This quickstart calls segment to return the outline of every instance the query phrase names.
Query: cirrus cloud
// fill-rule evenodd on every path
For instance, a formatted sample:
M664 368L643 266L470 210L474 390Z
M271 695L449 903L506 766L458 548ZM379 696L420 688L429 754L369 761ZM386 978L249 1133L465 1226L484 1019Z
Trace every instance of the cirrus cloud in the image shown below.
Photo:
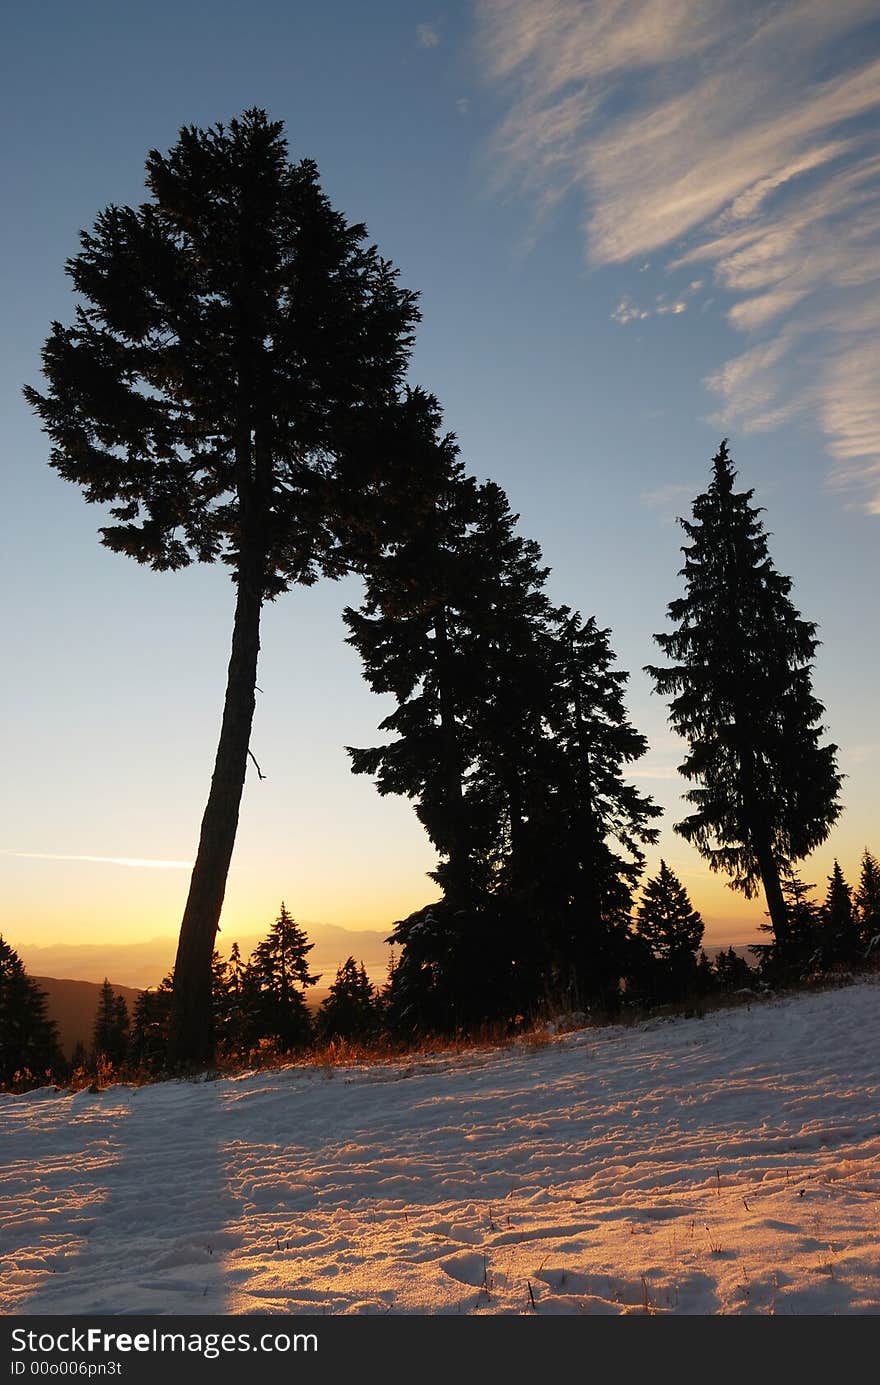
M588 259L594 265L635 266L647 256L658 257L672 273L697 268L725 294L728 324L747 338L744 349L705 381L718 399L718 422L759 432L801 415L813 418L824 431L834 479L880 513L880 393L876 388L880 318L880 157L875 143L880 92L880 29L874 0L579 0L479 0L482 49L490 76L506 90L509 111L495 139L500 178L517 179L533 193L539 218L572 194L583 198ZM639 306L625 293L612 316L623 325L663 310ZM685 305L684 292L670 299Z

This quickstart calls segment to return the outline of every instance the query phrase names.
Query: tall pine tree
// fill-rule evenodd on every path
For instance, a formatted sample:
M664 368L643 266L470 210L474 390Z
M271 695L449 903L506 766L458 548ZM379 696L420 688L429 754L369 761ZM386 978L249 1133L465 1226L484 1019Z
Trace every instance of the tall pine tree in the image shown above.
M322 193L313 161L288 162L283 126L256 108L225 126L183 128L168 156L152 150L147 159L148 202L137 208L111 206L101 214L66 268L81 299L72 328L55 323L43 353L46 392L26 391L52 441L51 463L64 478L82 486L87 501L110 503L112 522L101 530L103 544L161 571L219 559L230 567L236 591L232 646L218 750L178 944L170 1034L172 1059L196 1065L211 1058L211 959L235 837L252 727L262 605L291 586L342 573L350 560L338 541L350 515L380 482L383 458L375 454L376 418L396 404L417 315L414 295L398 287L394 268L366 243L364 226L347 222Z
M835 745L821 745L823 707L811 690L812 663L818 644L815 624L802 619L790 600L791 580L775 571L759 509L750 504L754 492L734 490L736 476L725 441L714 458L712 484L693 502L693 519L680 521L690 542L683 548L685 594L667 607L674 631L654 636L672 666L648 668L660 693L671 697L670 722L691 748L679 771L696 785L684 796L694 809L675 829L698 849L712 869L728 873L732 887L752 898L762 885L777 943L784 946L789 930L782 881L783 872L822 843L841 811Z
M378 748L351 750L354 772L375 774L380 793L407 793L441 858L434 874L444 898L396 923L393 938L402 951L388 995L390 1017L419 1016L422 1027L454 1027L493 1015L513 1013L534 1000L551 964L589 977L589 984L619 973L619 941L627 926L631 887L642 865L640 843L654 838L649 823L658 810L623 780L623 766L645 752L645 742L627 722L621 691L626 675L613 669L607 631L549 602L539 545L519 535L504 491L491 482L478 486L463 474L451 438L438 438L439 413L433 424L440 482L405 542L391 545L370 570L364 606L346 613L350 642L360 651L372 689L395 694L398 705L381 725L394 738Z

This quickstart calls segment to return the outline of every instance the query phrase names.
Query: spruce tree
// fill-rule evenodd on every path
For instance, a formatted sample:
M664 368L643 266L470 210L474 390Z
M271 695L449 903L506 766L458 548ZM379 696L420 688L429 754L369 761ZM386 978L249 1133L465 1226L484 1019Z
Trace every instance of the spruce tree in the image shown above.
M451 1028L528 1006L550 979L548 968L577 976L593 991L620 976L633 886L643 865L642 845L656 836L649 823L659 810L623 780L626 764L643 754L647 744L628 722L621 693L627 676L614 668L607 631L549 600L540 546L516 532L518 520L501 488L491 482L478 486L463 473L453 438L440 436L437 406L424 415L423 500L403 540L389 543L370 568L363 607L345 612L350 641L359 651L372 689L395 696L398 704L380 727L393 738L379 747L350 750L354 772L374 774L380 792L407 794L441 857L433 875L444 897L396 923L391 940L402 947L399 972L389 990L390 1015L431 1017L430 1025Z
M880 944L880 864L866 846L861 861L859 883L854 896L862 944L867 953L876 954Z
M245 1039L247 1027L248 980L249 974L248 965L242 960L238 943L234 942L227 962L216 953L213 968L214 981L213 990L213 1000L216 1034L227 1050L235 1051Z
M692 905L685 886L661 858L659 874L645 882L636 916L635 933L646 941L659 961L672 967L686 959L693 959L701 945L704 929L702 917Z
M644 883L641 900L637 908L634 928L635 936L649 947L656 964L654 971L655 989L659 994L683 993L694 979L697 952L702 942L704 927L702 917L692 905L685 886L661 858L659 874Z
M125 1058L128 1045L129 1018L126 1004L123 996L115 994L106 977L100 989L92 1040L92 1052L95 1059L103 1058L118 1068Z
M862 955L860 932L851 888L845 879L839 863L835 858L828 882L826 896L820 911L819 935L823 964L828 965L847 964L858 960Z
M835 745L821 745L823 707L811 690L812 662L818 645L815 623L803 620L790 600L792 581L775 570L758 508L750 504L754 491L738 492L726 441L714 457L712 484L693 502L693 519L680 521L690 542L683 547L685 594L667 607L675 630L654 637L673 665L649 668L659 693L671 696L670 722L690 746L679 772L696 785L684 796L694 809L675 829L699 850L712 869L729 874L731 886L751 898L762 885L777 943L784 946L788 937L787 912L782 887L783 873L822 843L841 811Z
M472 580L463 549L464 538L476 516L476 485L464 475L452 435L440 433L441 414L433 397L416 393L409 401L411 448L418 456L422 491L386 533L384 544L367 569L365 598L360 609L346 608L347 641L360 653L366 678L375 693L393 693L399 706L382 722L380 730L395 733L392 743L371 749L349 748L353 772L375 775L378 792L404 794L415 801L416 813L443 858L441 869L445 891L457 907L467 907L476 884L473 835L463 794L468 755L464 740L463 714L473 677L460 636L460 609L471 594Z
M46 996L26 973L24 966L15 950L0 936L0 1086L36 1086L62 1065L56 1026L48 1017Z
M282 901L279 915L267 936L253 951L248 970L247 1028L251 1043L270 1038L280 1049L287 1050L305 1046L312 1034L312 1024L304 996L304 991L320 979L319 975L310 973L307 955L313 947Z
M164 1068L167 1058L168 1027L170 1018L173 978L170 972L155 989L146 989L140 993L133 1006L128 1055L134 1066L143 1066L153 1071L160 1071Z
M614 1001L618 983L629 967L631 897L644 865L644 847L656 840L657 830L650 825L662 810L625 778L629 765L646 753L647 741L630 722L623 699L628 674L616 667L608 630L566 607L554 612L546 625L542 732L534 742L524 778L528 788L527 850L533 881L532 911L542 920L556 970L569 969L580 997L602 996L607 1003Z
M713 969L716 982L721 989L727 992L751 988L754 977L753 972L747 961L738 954L732 946L726 950L720 950L716 956Z
M229 566L237 595L221 735L178 945L170 1035L171 1057L180 1065L211 1059L211 960L238 820L253 719L261 608L292 585L341 574L350 563L343 541L351 516L380 484L383 459L370 444L381 432L375 421L395 406L418 315L413 294L398 287L395 270L323 196L314 162L289 163L282 125L255 108L226 126L184 127L168 156L153 149L146 160L149 201L136 208L112 206L102 212L67 267L80 301L72 328L55 323L42 355L46 391L25 390L53 443L50 460L61 476L81 486L89 502L109 503L112 521L101 530L102 543L160 571L218 559Z
M373 1037L377 1028L377 1012L375 988L369 980L363 962L358 965L350 955L339 968L327 996L319 1008L317 1018L317 1033L325 1040L343 1039L360 1041Z

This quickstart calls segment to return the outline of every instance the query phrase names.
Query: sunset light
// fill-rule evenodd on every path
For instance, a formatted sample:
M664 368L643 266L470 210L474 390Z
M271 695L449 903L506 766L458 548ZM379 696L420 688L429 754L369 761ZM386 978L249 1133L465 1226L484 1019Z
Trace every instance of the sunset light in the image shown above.
M7 38L3 328L3 802L0 811L0 1136L1 1303L16 1314L604 1314L879 1313L875 1112L870 1114L880 940L878 525L880 510L880 22L877 0L470 0L432 10L393 1L45 4L10 12ZM142 1196L155 1211L154 1243L131 1207Z

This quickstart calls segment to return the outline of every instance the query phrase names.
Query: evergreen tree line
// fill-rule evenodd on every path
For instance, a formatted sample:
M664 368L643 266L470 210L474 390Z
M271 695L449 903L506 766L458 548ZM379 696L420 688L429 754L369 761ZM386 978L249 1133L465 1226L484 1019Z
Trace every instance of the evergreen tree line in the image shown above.
M696 984L685 958L694 954L690 936L701 929L664 862L635 915L635 895L660 809L626 778L648 744L628 720L623 697L626 674L615 667L608 629L549 598L539 546L519 535L504 492L492 482L479 485L463 471L452 437L440 435L436 403L427 401L435 475L444 479L402 537L397 533L367 568L365 603L345 613L349 641L359 651L370 687L395 697L396 709L381 723L385 744L350 751L354 772L374 774L379 793L407 794L440 856L434 876L442 897L395 924L391 939L401 950L387 999L391 1026L411 1030L468 1028L479 1022L532 1014L549 1000L614 1009L628 989L666 997ZM707 491L696 498L685 531L684 593L667 608L674 630L654 637L672 665L648 668L659 692L670 696L670 722L690 747L679 772L694 784L684 798L695 809L675 829L748 897L766 893L776 973L794 975L803 964L802 930L789 895L795 864L823 841L840 812L836 746L821 744L823 707L811 691L811 668L819 640L790 600L791 580L776 571L752 491L738 492L726 442L720 445ZM658 947L647 921L651 904L680 913L677 946Z
M880 949L880 863L865 849L858 887L850 889L836 861L823 902L811 901L808 887L794 873L785 879L784 890L790 906L792 936L798 942L781 957L775 944L754 945L755 966L732 947L710 959L702 948L704 923L680 880L662 859L657 875L644 882L640 898L619 934L616 1003L648 1008L660 1004L697 1004L708 996L807 980L842 967L858 967ZM530 1007L517 1011L514 1002L522 997L509 990L506 1005L478 1006L471 1024L456 1024L454 1012L438 1007L433 974L427 986L415 987L397 929L388 941L398 943L384 987L371 984L363 964L350 956L338 969L326 999L314 1010L307 1005L307 991L321 978L309 971L308 955L313 945L282 903L277 921L246 963L234 943L228 960L214 953L212 995L215 1029L221 1053L234 1059L264 1048L284 1054L337 1041L367 1045L382 1041L405 1041L420 1033L448 1033L488 1019L503 1020L511 1027L549 1005L575 1001L574 995L538 990ZM143 992L135 1006L126 1057L134 1066L163 1067L174 975L169 974L156 990ZM418 919L432 938L437 928L430 907Z
M73 326L54 324L43 353L44 388L25 390L52 442L50 465L111 511L101 542L158 570L217 560L228 564L236 591L232 646L220 739L178 946L167 1027L168 1058L179 1066L209 1061L224 1023L212 958L249 756L262 607L294 585L358 572L365 600L344 618L370 687L395 699L381 745L350 749L353 772L373 775L379 792L407 795L437 851L437 899L393 926L398 959L385 999L394 1030L456 1029L534 1011L548 995L614 1006L634 965L634 897L661 810L626 777L648 746L628 717L609 633L596 616L550 600L540 546L522 536L502 488L467 475L434 396L404 383L418 312L417 295L397 284L397 272L325 198L312 160L289 163L282 125L255 108L226 126L185 127L167 156L152 150L147 159L147 203L104 210L66 267L80 299ZM836 746L821 743L823 707L811 691L817 629L790 602L791 580L775 570L752 491L739 492L725 442L685 529L684 593L668 606L672 629L655 637L670 663L649 669L689 750L682 767L692 811L675 829L748 897L765 892L778 965L789 965L798 947L786 887L795 864L822 843L840 812ZM242 1033L269 1002L257 986ZM291 994L308 983L284 974ZM641 938L642 961L656 946Z
M214 1031L221 1054L236 1058L262 1049L285 1054L340 1038L362 1041L374 1039L379 1030L376 992L362 964L349 957L340 967L326 997L314 1013L308 1006L305 993L321 979L310 970L308 955L314 946L282 902L279 914L269 932L245 962L235 942L227 960L215 950L212 961L212 1002ZM128 1056L133 1066L165 1067L173 991L173 971L153 990L143 992L134 1006Z
M796 983L858 966L880 955L880 862L865 848L857 887L849 886L836 860L822 901L810 897L813 888L792 871L783 881L791 941L782 953L775 942L753 945L754 967L732 947L710 959L701 947L705 925L681 881L662 859L658 874L645 882L640 899L621 938L620 1002L645 1007L673 1003L698 1004L711 994L747 991L764 984ZM411 1038L415 1032L446 1032L454 1027L449 1016L440 1014L434 994L413 992L411 968L400 981L401 957L393 958L385 986L375 987L362 964L350 956L338 969L324 1001L312 1011L305 993L321 979L309 970L308 955L313 947L282 901L278 919L245 963L235 942L227 960L215 951L212 964L212 1008L220 1053L233 1060L268 1048L272 1053L292 1053L338 1041L363 1045ZM79 1072L164 1070L174 977L170 972L156 988L140 992L129 1017L127 1004L106 979L101 987L90 1046L78 1041L69 1062L62 1057L55 1024L47 1017L46 999L11 947L0 936L0 1088L24 1089ZM425 910L421 921L432 931L431 910ZM510 1009L505 1017L512 1023L525 1017Z

